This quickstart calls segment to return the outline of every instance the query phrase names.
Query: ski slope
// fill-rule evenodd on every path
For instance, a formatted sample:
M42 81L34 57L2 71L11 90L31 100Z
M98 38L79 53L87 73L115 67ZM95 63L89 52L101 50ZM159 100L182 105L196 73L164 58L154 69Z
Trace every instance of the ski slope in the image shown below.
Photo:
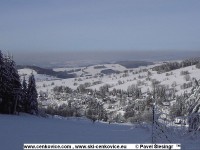
M137 143L151 143L151 130L150 126L146 127L138 126L127 124L111 124L99 122L94 123L84 118L61 118L57 117L51 118L45 118L33 116L25 114L18 115L20 116L12 115L0 115L0 150L22 150L24 142L25 143L66 143L70 144L75 143L128 143L132 144ZM199 150L200 144L200 139L194 138L192 136L180 137L173 135L174 140L173 142L182 144L182 149L187 150Z
M148 143L150 140L150 132L146 129L139 128L135 129L128 125L122 125L103 123L96 123L94 124L90 121L86 119L80 118L79 119L75 118L68 119L50 118L42 118L25 114L21 116L0 115L0 149L3 150L22 150L23 143Z

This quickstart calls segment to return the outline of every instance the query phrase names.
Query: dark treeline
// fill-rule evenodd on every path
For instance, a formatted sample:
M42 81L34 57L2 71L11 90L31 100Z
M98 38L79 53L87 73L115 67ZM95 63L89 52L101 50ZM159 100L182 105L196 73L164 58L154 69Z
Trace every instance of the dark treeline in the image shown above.
M121 65L127 68L137 68L141 66L144 66L153 65L153 62L141 61L117 61L116 63Z
M75 74L70 74L73 72L59 71L60 72L53 71L53 69L42 68L37 66L23 66L19 65L18 64L17 69L21 69L28 68L35 70L38 74L44 74L57 77L58 78L64 79L69 78L74 78L75 76Z
M0 51L0 113L7 114L15 114L20 112L24 112L32 114L37 114L38 112L37 94L34 76L35 75L31 74L28 81L28 86L25 79L25 77L22 83L21 82L20 77L17 71L15 62L13 60L12 56L2 54L1 49Z
M153 70L159 72L157 73L162 73L170 71L181 68L189 66L196 65L197 68L200 68L200 58L190 58L192 59L188 59L181 62L171 62L163 64L159 66L155 66L153 69Z

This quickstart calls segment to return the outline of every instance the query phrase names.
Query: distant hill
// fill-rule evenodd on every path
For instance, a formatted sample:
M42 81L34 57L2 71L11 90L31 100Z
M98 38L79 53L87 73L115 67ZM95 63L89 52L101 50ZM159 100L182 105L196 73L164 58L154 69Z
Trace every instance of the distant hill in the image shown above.
M17 69L21 69L28 68L35 70L38 74L44 74L52 76L59 78L65 79L67 78L71 78L75 77L75 74L69 74L68 72L64 71L58 71L60 72L53 71L53 69L42 68L37 66L28 66L30 65L26 66L19 65L18 64Z
M119 64L127 68L137 68L141 66L146 66L155 64L153 62L141 61L119 61L115 63L118 64Z

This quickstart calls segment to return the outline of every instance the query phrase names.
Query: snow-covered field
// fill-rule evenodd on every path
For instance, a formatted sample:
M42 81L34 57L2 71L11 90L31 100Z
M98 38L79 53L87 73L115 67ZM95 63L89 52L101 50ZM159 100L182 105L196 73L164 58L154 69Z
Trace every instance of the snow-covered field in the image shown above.
M151 141L150 135L150 131L147 129L138 128L134 128L129 125L122 125L103 123L96 123L94 124L90 121L86 119L81 118L77 119L77 118L66 119L46 118L42 118L23 114L22 116L0 115L0 134L1 132L0 141L0 150L22 150L23 143L147 143Z
M18 72L21 77L25 77L26 80L28 80L28 78L33 72L36 82L39 82L44 81L42 82L47 81L58 80L58 78L51 76L43 74L38 74L35 70L27 68L23 68L25 69L19 69Z
M24 142L25 143L71 143L69 144L76 143L128 143L132 144L137 143L151 143L151 127L145 127L132 125L118 124L112 124L97 122L93 124L92 122L84 118L65 118L61 119L57 118L43 118L29 115L25 114L21 114L20 116L6 115L0 115L0 134L1 132L0 141L0 146L1 150L22 150ZM200 144L199 139L195 139L191 136L183 137L179 137L175 134L170 137L174 139L173 143L182 143L182 149L187 150L199 150Z
M92 75L94 76L96 74L101 73L102 70L109 69L120 71L125 71L126 69L125 67L118 64L104 64L100 65L96 65L87 67L71 68L55 68L52 70L57 71L74 71L74 73L75 73L79 76L85 72L86 73L88 74L86 75ZM77 70L79 71L76 71Z

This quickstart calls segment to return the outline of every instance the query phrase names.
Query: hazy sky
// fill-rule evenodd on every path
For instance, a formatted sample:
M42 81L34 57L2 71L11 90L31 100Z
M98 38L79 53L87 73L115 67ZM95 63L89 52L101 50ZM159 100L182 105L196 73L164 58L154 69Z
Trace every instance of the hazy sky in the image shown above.
M52 52L58 51L62 52L73 51L102 51L126 50L130 51L139 50L200 50L200 0L0 0L0 49L9 51L15 53L22 51L33 52L41 51Z

